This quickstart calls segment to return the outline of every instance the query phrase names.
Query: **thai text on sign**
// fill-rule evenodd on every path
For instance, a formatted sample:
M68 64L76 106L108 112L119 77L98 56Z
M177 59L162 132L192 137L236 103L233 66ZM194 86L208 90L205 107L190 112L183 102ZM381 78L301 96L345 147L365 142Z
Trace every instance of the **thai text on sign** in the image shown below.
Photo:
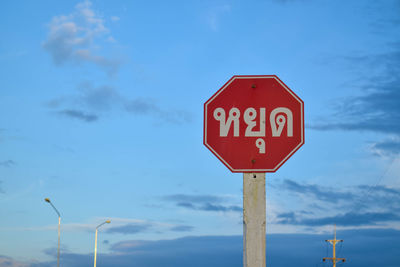
M259 113L253 106L248 108L243 111L242 121L247 125L244 135L247 137L266 137L266 108L259 108ZM219 107L214 110L213 115L215 120L219 121L219 137L227 137L232 125L233 131L233 137L240 137L240 125L241 111L237 108L233 107L227 113L224 108ZM286 137L293 137L293 115L291 109L284 107L279 107L274 109L273 109L269 115L269 122L272 137L280 137L286 124ZM255 143L261 154L265 154L265 142L263 138L258 138ZM254 128L258 128L260 130L254 130Z

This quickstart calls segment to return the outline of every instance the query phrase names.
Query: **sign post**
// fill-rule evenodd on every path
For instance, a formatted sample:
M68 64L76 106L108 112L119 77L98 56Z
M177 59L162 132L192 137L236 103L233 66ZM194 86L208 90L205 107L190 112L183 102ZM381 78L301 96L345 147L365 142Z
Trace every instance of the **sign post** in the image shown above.
M292 155L304 144L304 102L275 75L254 75L252 76L234 76L209 99L204 105L204 132L203 141L205 146L227 167L233 172L243 172L243 255L244 267L266 267L265 250L266 218L265 172L275 172Z
M244 267L266 267L266 258L265 254L266 248L266 205L265 182L265 173L244 173L243 176L243 264Z

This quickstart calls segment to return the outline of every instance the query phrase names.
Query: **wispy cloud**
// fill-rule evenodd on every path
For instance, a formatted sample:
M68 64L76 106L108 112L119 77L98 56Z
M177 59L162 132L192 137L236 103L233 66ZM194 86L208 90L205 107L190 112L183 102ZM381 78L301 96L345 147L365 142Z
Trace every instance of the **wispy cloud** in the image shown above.
M107 218L111 220L111 224L107 225L105 231L110 234L118 234L129 235L142 233L149 232L153 233L176 232L188 232L194 229L191 225L165 223L158 221L154 221L138 219L122 218ZM81 225L76 225L73 227L79 230L85 230L88 228L93 230L93 224L85 224ZM104 221L106 218L100 218L96 221ZM73 226L71 225L70 228Z
M15 161L11 160L6 160L4 161L0 161L0 166L5 167L11 167L15 165L16 164Z
M172 195L167 195L162 198L168 201L171 201L179 203L182 202L201 203L208 202L220 202L223 200L220 196L212 195L197 195L179 194L176 194Z
M139 252L159 251L164 256L178 253L195 256L198 252L204 250L211 250L211 248L215 250L221 249L227 251L237 250L238 254L237 257L241 258L241 245L242 247L241 237L237 236L228 236L224 237L216 236L204 236L202 237L185 237L176 239L151 241L137 240L130 240L118 242L114 244L110 247L110 250L120 255L127 254L137 254ZM192 264L181 262L181 266L192 266ZM197 266L209 266L209 264L200 264ZM231 241L230 245L226 244ZM221 265L225 267L225 264Z
M399 137L395 137L391 139L386 140L372 144L371 149L376 155L381 156L395 156L400 154L400 135Z
M151 224L139 223L131 223L129 224L123 225L109 228L106 232L111 233L131 234L134 234L144 232L150 229L152 225Z
M378 225L382 223L393 222L400 222L400 215L396 213L392 212L350 212L337 214L333 216L329 216L316 218L304 218L293 212L289 212L287 213L282 213L277 216L277 223L284 224L300 225L311 226L322 226L336 224L340 226L371 226Z
M132 114L137 115L146 115L155 117L169 123L176 124L184 124L192 122L192 116L189 112L184 110L170 109L164 109L159 106L156 101L150 99L136 98L136 99L125 101L124 106L126 111Z
M349 187L345 189L322 186L317 184L311 184L299 183L293 180L285 179L282 183L276 184L271 184L271 186L283 190L297 194L301 199L306 200L306 199L315 204L319 201L322 203L329 203L332 205L343 205L343 203L352 203L345 206L352 209L355 207L358 209L365 207L374 208L393 208L395 209L400 208L400 188L397 188L380 185L371 186L367 185L361 185Z
M29 265L29 264L18 261L10 257L0 255L0 266L9 267L28 267Z
M61 225L63 231L72 232L92 232L94 228L95 230L96 224L97 223L65 223ZM57 225L44 225L46 226L32 227L19 227L1 228L0 230L3 231L52 231L57 230Z
M155 232L159 233L168 231L175 232L188 232L192 231L195 227L188 225L176 225L156 223L149 221L144 222L130 223L108 228L106 231L107 233L120 234L128 235L129 234L135 234L147 232Z
M94 86L89 82L84 82L79 85L74 95L64 96L53 99L44 104L47 108L58 110L57 114L76 119L79 119L85 122L93 122L99 119L104 113L114 110L125 112L137 116L149 116L159 121L178 125L192 122L192 114L188 111L171 108L162 107L155 99L135 98L131 99L120 94L117 89L111 86Z
M276 188L283 189L294 193L299 197L298 204L307 206L312 210L312 206L319 205L318 212L312 213L307 213L300 211L291 211L281 212L277 214L275 223L280 224L292 225L321 226L327 225L335 223L339 225L348 226L370 226L396 222L400 222L400 188L389 187L382 185L369 186L365 185L360 185L346 188L345 190L336 188L331 188L314 184L302 184L290 180L286 180L278 185L272 185Z
M57 112L58 114L72 118L80 120L87 122L93 122L97 120L98 118L98 116L94 114L85 113L84 111L78 110L66 109L68 110L62 110Z
M354 194L349 192L341 192L336 189L323 187L315 184L301 184L289 179L285 179L282 184L279 185L280 188L311 197L315 198L322 201L331 202L335 203L341 200L349 201L354 199Z
M165 196L162 198L167 201L173 202L176 206L188 209L195 210L215 212L242 212L242 207L238 205L233 205L227 204L228 200L224 197L212 195L196 195L178 194Z
M53 60L56 65L62 65L68 63L91 63L103 69L110 74L116 73L121 64L120 60L110 57L103 56L100 51L103 46L116 43L105 23L104 19L92 8L92 4L89 0L85 0L75 6L75 10L71 14L55 16L49 24L49 32L47 38L43 43L43 48L52 56ZM56 110L56 114L90 123L99 120L105 113L115 109L134 115L143 116L149 116L154 118L159 122L164 122L172 124L183 124L191 122L192 116L188 111L174 108L164 107L154 99L138 98L139 97L128 98L121 95L115 87L105 85L96 87L89 82L84 82L78 86L78 90L73 96L64 96L55 98L47 102L46 106L51 109ZM112 16L111 20L115 22L120 18L116 16Z
M61 65L68 62L82 63L87 62L93 63L107 71L110 75L117 71L120 64L119 60L98 55L95 47L99 45L99 39L103 37L105 40L110 37L110 31L105 25L104 21L92 8L92 3L87 0L79 3L75 7L75 11L70 14L55 16L49 24L49 32L47 38L43 44L43 48L52 55L53 60L56 65Z
M337 112L337 121L332 121L324 123L317 123L309 126L312 128L319 130L346 130L351 131L355 130L360 131L371 131L391 134L400 135L400 105L400 79L394 76L387 80L379 80L371 81L371 84L366 87L366 94L361 96L351 97L340 106ZM400 66L400 54L399 57L399 64Z
M83 109L91 110L97 112L108 111L122 104L125 100L114 87L105 85L96 87L89 82L82 82L76 89L74 94L55 98L45 103L45 106L52 109L55 109L67 106L74 106Z
M395 188L391 188L384 186L380 185L370 186L365 185L361 185L357 187L363 190L365 190L371 191L372 190L376 193L381 194L388 197L398 197L399 199L400 201L400 189Z
M167 223L159 221L154 221L138 219L124 218L118 218L113 217L109 218L96 218L87 223L65 223L61 225L62 231L71 232L93 232L98 224L106 220L110 220L111 224L107 224L102 227L103 231L110 234L121 234L125 235L136 234L147 232L155 233L176 232L189 232L193 230L193 226L185 224ZM57 225L46 225L48 226L32 227L1 228L0 231L52 231L57 229Z
M170 231L177 232L189 232L193 231L194 227L193 226L185 225L178 225L173 227L172 228L171 226Z
M365 77L360 77L363 84L353 84L353 89L361 89L361 93L356 96L349 97L336 106L334 112L329 119L324 119L319 122L315 122L308 124L308 128L325 131L332 130L355 131L367 131L385 134L392 138L392 141L380 141L371 147L373 152L379 155L398 155L400 150L400 104L400 79L398 74L400 71L400 51L398 43L390 46L391 48L378 54L370 55L351 56L346 58L354 66L362 66Z
M365 4L369 10L372 20L371 29L374 34L392 36L389 41L379 47L380 51L373 54L360 54L345 56L344 59L350 63L351 68L359 70L359 76L357 78L360 82L350 84L348 90L356 89L361 92L357 95L349 97L336 106L332 115L328 118L309 124L310 128L323 131L332 130L355 131L364 131L375 132L387 135L384 140L375 142L371 147L372 152L377 155L386 156L399 156L400 148L400 79L398 74L400 71L400 40L399 35L392 35L392 32L399 32L400 21L398 17L399 6L397 2L382 3L373 1ZM385 14L385 16L373 16L377 14Z

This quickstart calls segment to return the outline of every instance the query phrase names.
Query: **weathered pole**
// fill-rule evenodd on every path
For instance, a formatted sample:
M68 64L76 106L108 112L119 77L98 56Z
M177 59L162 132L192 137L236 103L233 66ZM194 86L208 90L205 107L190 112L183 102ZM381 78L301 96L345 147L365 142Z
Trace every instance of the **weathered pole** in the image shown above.
M266 205L265 180L265 173L244 173L243 176L243 264L244 267L266 267Z

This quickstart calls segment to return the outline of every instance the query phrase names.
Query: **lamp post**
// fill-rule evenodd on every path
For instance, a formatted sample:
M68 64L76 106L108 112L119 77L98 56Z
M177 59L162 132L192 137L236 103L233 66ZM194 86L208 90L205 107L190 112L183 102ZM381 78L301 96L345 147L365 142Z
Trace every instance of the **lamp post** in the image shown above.
M59 212L52 203L49 198L45 198L45 201L49 203L53 208L54 209L58 216L58 242L57 259L57 267L61 266L60 265L60 230L61 216Z
M97 240L98 228L107 223L108 223L112 222L110 220L106 220L106 221L102 223L96 227L95 236L95 244L94 259L94 267L96 267L97 250Z

